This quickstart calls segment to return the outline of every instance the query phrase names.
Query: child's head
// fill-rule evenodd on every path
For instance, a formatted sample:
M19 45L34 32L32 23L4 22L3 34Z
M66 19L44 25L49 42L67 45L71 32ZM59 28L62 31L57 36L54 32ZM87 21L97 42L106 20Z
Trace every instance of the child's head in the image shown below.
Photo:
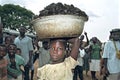
M21 55L21 50L22 49L18 48L17 47L16 54Z
M57 39L55 40L51 40L50 43L50 54L52 62L52 63L56 64L57 63L63 62L65 58L66 50L66 41L61 39Z
M6 54L6 49L5 45L0 45L0 59L2 59Z
M43 41L42 46L43 44L43 48L47 50L49 48L49 44L48 41Z
M5 45L7 46L12 43L12 38L10 36L6 36L5 39Z
M12 56L13 55L14 56L15 55L17 46L14 44L10 44L8 47L8 54Z

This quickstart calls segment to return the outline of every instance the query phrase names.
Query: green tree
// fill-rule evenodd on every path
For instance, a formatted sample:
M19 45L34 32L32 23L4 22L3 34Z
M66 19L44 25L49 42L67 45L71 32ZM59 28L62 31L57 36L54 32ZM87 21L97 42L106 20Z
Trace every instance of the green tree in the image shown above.
M19 6L20 5L6 4L2 6L0 6L0 14L2 21L2 22L4 26L4 28L9 28L15 30L19 28L20 26L24 26L25 27L29 30L32 31L33 30L32 27L29 26L29 24L32 19L34 15L35 14L31 11Z

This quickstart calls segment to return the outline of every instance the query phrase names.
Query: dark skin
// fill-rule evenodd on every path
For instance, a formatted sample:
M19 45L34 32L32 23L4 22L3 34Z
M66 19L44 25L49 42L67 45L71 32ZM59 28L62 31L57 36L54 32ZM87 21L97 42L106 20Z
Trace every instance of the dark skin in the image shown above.
M107 75L105 76L109 75L109 72L107 66L107 58L104 58L103 60L104 64L102 64L102 69L101 70L102 74Z
M80 36L81 45L80 43L80 48L82 49L87 46L89 45L89 40L87 34L87 32L85 32L83 33L85 34ZM82 41L84 40L84 37L86 37L87 42ZM85 36L84 36L84 35L85 35Z
M8 48L8 53L11 63L15 64L15 59L16 47L15 45L10 44Z
M98 38L94 37L92 39L93 44L97 44L97 39ZM91 57L91 55L92 47L90 45L89 51ZM90 61L91 63L91 60Z
M21 49L17 49L16 52L16 54L21 55Z
M8 54L11 64L11 66L10 67L14 69L18 69L16 67L15 54L17 49L16 45L12 44L11 43L8 47ZM8 74L14 78L17 79L17 75L13 73L8 70Z
M83 44L84 35L81 35L80 39L81 43L79 48L81 49L85 48L82 46Z
M8 46L8 53L9 57L15 55L16 51L16 46L11 44Z
M85 47L89 45L89 40L87 35L87 31L86 33L85 31L83 36L82 34L80 38L81 41L80 45L80 49L84 49ZM87 42L84 43L83 38L84 40L84 34L86 38ZM88 72L88 71L87 69L86 72L86 76ZM85 50L88 54L87 50L89 49L85 49Z
M20 37L18 38L23 39L25 36L26 29L24 27L20 27L19 29ZM32 55L33 51L29 51L29 60L27 64L27 66L31 67L32 66L31 61L32 63Z
M7 67L6 61L7 62L5 58L4 60L4 56L5 56L7 52L6 53L6 49L5 45L0 45L0 62L3 62L2 64L6 64L6 67ZM4 70L1 66L0 68L0 80L4 80L4 77L1 75L7 75L6 72L6 68L4 68ZM0 64L1 65L1 63Z
M50 57L51 55L52 64L55 64L63 62L65 58L65 54L66 50L65 49L65 45L62 41L62 40L59 39L54 41L50 44ZM73 59L77 60L77 58L79 51L80 39L78 38L72 38L74 39L70 39L67 41L73 44L72 49L70 55Z
M15 59L16 46L11 44L10 44L8 48L8 55L10 59L11 64L15 65L16 64ZM12 76L13 78L17 79L17 76L11 72L8 71L8 74ZM15 67L15 66L14 65L14 67Z
M109 75L109 72L107 66L107 62L108 58L103 58L103 62L102 67L103 65L102 73L106 75ZM110 39L115 41L119 41L120 33L120 32L115 32L110 34ZM116 39L113 39L113 35L114 37Z
M79 38L72 38L74 39L70 39L69 42L71 42L73 44L72 49L70 55L73 59L77 60L79 51L80 42L81 42Z
M4 59L3 58L6 54L6 47L4 46L0 46L0 60Z
M47 41L46 41L42 43L44 49L47 50L49 49L49 45Z
M50 53L51 59L53 64L59 63L64 61L64 53L65 49L63 43L59 41L56 41L51 44Z
M34 49L36 48L39 49L38 41L37 39L34 41L33 42L34 47L33 45Z
M5 39L5 44L7 48L8 46L9 45L12 43L12 40L10 36L6 36Z
M87 42L86 47L89 43L89 40L87 34L87 32L84 32Z

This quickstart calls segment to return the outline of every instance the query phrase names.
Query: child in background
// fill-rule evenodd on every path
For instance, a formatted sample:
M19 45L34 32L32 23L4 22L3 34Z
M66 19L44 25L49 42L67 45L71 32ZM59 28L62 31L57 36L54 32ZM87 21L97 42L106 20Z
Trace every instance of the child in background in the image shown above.
M5 45L0 45L0 80L8 80L7 77L7 61L8 60L4 59L4 55L5 56L7 52L6 53L6 49Z
M24 70L20 68L23 66L24 66L24 59L20 56L16 54L16 45L14 44L10 44L8 47L8 54L6 56L7 61L8 59L8 64L7 68L8 74L8 80L22 80L22 71L24 71Z
M9 46L12 42L13 44L12 39L10 36L6 36L4 42L4 43L7 49L8 47Z
M21 50L22 49L18 48L17 47L16 54L21 56ZM24 66L20 66L21 70L25 71L24 70ZM24 75L22 75L23 79L22 80L24 79Z
M17 47L16 54L21 55L21 50L22 49L18 48Z
M80 42L79 38L72 38L74 39L70 39L67 41L73 44L71 52L69 57L66 58L65 56L66 54L66 41L62 39L54 39L50 41L50 51L49 49L51 60L51 64L47 64L40 68L39 67L37 72L38 80L73 80L73 77L72 68L73 70L78 63L77 62L77 57L79 52L79 48Z

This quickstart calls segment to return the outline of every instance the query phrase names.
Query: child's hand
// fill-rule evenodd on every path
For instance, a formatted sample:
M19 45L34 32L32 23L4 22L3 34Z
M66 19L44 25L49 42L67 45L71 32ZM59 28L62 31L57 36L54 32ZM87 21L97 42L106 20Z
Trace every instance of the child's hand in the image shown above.
M85 35L87 35L87 32L84 32Z
M24 67L23 65L20 65L20 69L24 72L25 72Z

